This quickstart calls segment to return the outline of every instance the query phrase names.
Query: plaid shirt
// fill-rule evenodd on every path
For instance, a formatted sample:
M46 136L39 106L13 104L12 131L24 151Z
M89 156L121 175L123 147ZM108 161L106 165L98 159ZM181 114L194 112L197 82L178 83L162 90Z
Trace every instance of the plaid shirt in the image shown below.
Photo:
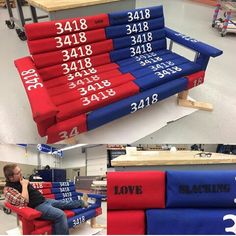
M27 206L28 203L26 199L15 189L11 187L6 187L5 186L4 191L5 200L11 204L17 206L22 207Z

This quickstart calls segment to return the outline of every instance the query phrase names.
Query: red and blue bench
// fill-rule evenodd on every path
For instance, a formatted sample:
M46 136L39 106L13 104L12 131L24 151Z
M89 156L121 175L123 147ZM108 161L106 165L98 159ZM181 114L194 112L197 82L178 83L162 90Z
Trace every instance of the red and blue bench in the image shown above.
M112 172L108 173L108 235L135 234L140 235L144 234L157 235L228 235L236 234L236 171L225 171L215 170L213 171L169 171L163 172L159 171L127 172Z
M40 219L41 212L29 207L20 207L12 205L8 202L5 202L5 206L11 210L11 211L16 213L21 227L22 233L25 235L52 234L52 222L48 220L44 220ZM73 228L91 219L91 227L95 226L95 218L102 214L102 210L101 205L102 201L105 197L104 195L92 194L88 194L89 200L89 208L81 208L69 210L64 210L68 220L68 227ZM43 194L45 198L52 199L67 201L79 200L83 193L76 191L75 186L73 182L34 182L36 183L31 183L34 188L39 190Z
M52 143L72 137L84 132L91 130L130 113L134 113L177 93L190 89L204 82L205 71L210 57L216 57L222 54L222 51L187 36L165 27L162 6L152 7L85 17L30 24L25 25L28 46L31 56L15 60L15 64L18 70L30 102L33 118L37 125L39 136L48 136L48 142ZM173 41L196 52L195 60L191 61L167 48L167 39L171 39L171 46Z

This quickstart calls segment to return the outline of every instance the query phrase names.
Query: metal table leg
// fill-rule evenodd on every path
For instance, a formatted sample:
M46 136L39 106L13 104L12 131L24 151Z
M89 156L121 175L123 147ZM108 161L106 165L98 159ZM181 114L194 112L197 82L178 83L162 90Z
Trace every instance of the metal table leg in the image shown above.
M38 23L38 19L36 10L34 6L30 5L30 8L32 19L34 23Z
M13 16L13 14L12 9L10 4L10 0L5 0L5 1L9 15L9 19L11 20L6 20L5 22L8 28L10 29L14 29L15 25L14 20L12 20Z

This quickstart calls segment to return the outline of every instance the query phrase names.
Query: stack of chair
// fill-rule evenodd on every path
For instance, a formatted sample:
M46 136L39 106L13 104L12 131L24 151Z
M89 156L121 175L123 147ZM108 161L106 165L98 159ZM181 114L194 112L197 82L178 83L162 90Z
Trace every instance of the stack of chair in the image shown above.
M153 171L146 171L144 172L116 172L108 174L108 234L135 234L170 235L174 234L181 235L195 235L199 234L204 235L212 234L217 235L232 234L236 234L236 171L169 171L165 172Z
M5 206L10 209L17 214L20 224L23 235L48 234L52 234L52 222L47 220L40 220L41 212L29 207L17 207L5 201ZM33 187L39 190L46 198L66 201L75 200L79 200L84 193L76 192L75 186L73 182L34 182L36 183L31 183ZM102 199L106 196L95 194L87 194L90 199L88 208L81 208L69 210L64 210L68 220L68 225L70 229L85 222L90 219L93 224L95 223L94 218L102 214L102 210L101 205Z

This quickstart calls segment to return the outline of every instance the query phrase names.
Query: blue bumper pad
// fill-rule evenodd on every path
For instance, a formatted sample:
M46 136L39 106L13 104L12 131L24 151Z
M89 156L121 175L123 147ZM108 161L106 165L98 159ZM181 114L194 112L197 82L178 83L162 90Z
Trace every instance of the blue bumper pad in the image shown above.
M53 188L51 189L52 193L58 193L71 192L75 191L75 186L70 186L72 187L67 187Z
M116 12L110 13L108 14L109 18L110 25L112 26L121 24L125 24L128 22L135 22L143 20L156 18L163 17L163 7L161 6L157 6L153 7L136 9L128 11L127 10L123 11Z
M231 208L236 207L236 171L167 171L167 207L218 207Z
M76 192L63 192L65 193L60 193L54 194L56 200L60 200L65 198L76 197L78 196L78 193Z
M147 230L147 234L152 235L223 235L227 234L232 235L232 231L236 235L235 225L236 221L236 210L230 209L182 209L151 209L146 211ZM234 224L234 228L230 228L233 226Z
M143 108L162 100L179 92L183 91L186 87L188 82L186 78L181 78L172 81L168 83L153 88L136 95L127 98L109 105L105 107L98 109L89 113L87 119L88 129L90 130L116 119L128 114L133 113Z
M96 210L94 209L87 211L83 213L70 218L68 218L68 226L69 228L76 227L78 225L83 223L89 219L90 219L96 216Z

